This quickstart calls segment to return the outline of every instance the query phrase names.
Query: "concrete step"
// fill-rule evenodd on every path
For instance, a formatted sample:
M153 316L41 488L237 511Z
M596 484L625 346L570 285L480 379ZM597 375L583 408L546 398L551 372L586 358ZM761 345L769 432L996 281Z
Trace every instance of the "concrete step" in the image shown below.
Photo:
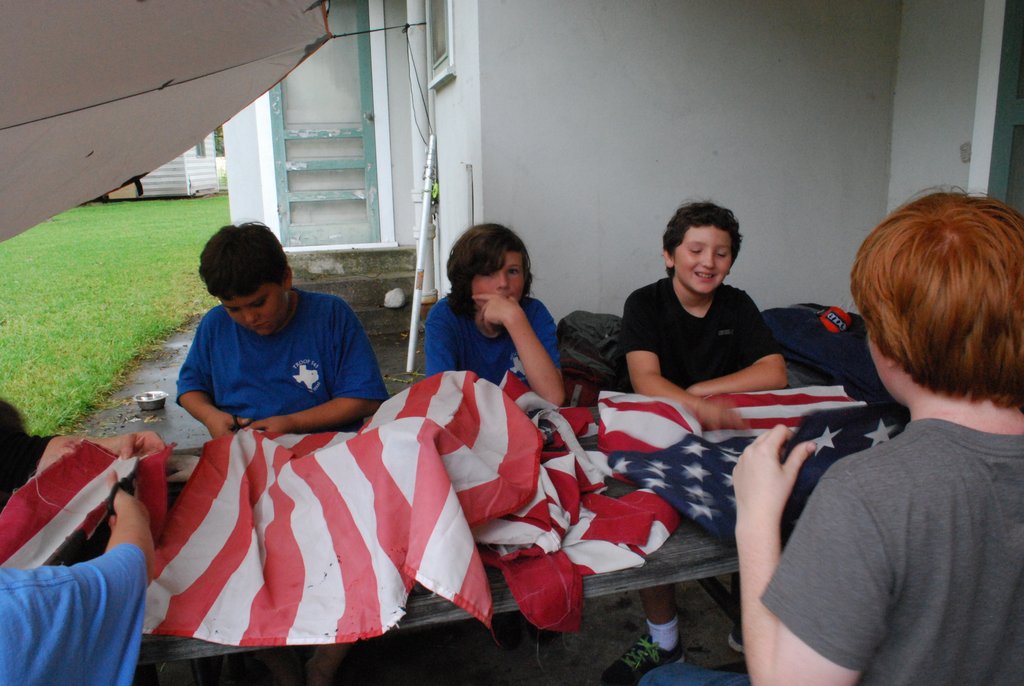
M293 284L300 289L337 295L345 300L355 310L368 334L395 334L407 331L410 323L410 309L415 273L415 248L389 248L299 253L290 253L288 257L294 276ZM399 287L405 295L406 303L402 308L392 309L383 307L385 293Z
M296 280L305 281L333 280L339 277L356 276L374 276L405 272L414 273L416 264L415 248L409 247L392 248L356 249L333 251L294 253L287 255Z
M368 335L373 336L398 334L409 331L411 313L410 306L408 302L403 308L393 309L382 307L360 307L354 309ZM422 332L422 320L419 328Z
M399 287L409 301L412 297L414 272L384 274L377 276L359 276L336 277L332 279L301 280L295 279L292 284L301 289L336 295L345 300L354 308L383 306L385 293Z

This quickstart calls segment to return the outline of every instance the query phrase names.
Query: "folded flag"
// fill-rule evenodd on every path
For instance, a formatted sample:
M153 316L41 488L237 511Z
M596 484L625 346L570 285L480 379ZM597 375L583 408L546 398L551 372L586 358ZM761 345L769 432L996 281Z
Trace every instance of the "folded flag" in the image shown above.
M811 493L825 472L841 458L861 452L886 441L902 432L910 419L908 409L894 402L869 403L865 406L816 412L806 417L784 450L787 454L792 447L802 442L813 441L816 445L814 454L806 460L799 473L794 488L783 514L782 525L784 540L788 536L806 505Z
M905 411L893 404L866 405L843 396L839 387L811 387L769 392L724 395L750 424L750 429L703 432L696 420L675 403L639 396L602 398L602 435L607 444L635 446L630 450L618 450L609 454L609 465L626 479L658 494L718 538L734 539L736 509L731 474L743 450L758 435L778 424L800 429L794 440L814 440L817 444L816 454L803 466L783 528L791 527L824 470L839 458L862 450L898 434L906 422ZM643 417L646 411L653 419Z
M520 510L473 529L486 563L500 568L525 618L540 628L561 631L578 631L582 617L582 576L642 566L646 555L658 549L678 525L679 515L659 497L644 489L616 499L603 495L605 471L598 467L607 460L583 449L576 437L592 434L592 416L588 408L553 408L509 373L501 387L541 427L546 439L536 491L531 501Z

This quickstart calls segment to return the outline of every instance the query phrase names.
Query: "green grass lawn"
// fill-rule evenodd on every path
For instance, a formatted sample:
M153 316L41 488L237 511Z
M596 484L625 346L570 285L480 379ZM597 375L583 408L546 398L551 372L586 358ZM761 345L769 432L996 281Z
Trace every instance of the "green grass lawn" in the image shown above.
M199 199L124 202L83 206L64 213L0 244L0 395L20 409L31 433L45 434L68 431L121 383L137 359L190 319L214 304L197 274L199 252L210 236L230 219L226 195Z

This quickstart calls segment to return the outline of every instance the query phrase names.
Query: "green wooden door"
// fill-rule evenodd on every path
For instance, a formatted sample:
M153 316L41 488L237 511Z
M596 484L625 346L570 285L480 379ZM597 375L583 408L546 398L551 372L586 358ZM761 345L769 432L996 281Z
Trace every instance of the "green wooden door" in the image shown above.
M370 45L368 34L345 36L330 41L270 92L270 102L278 201L282 243L287 247L314 247L379 243L380 238ZM347 34L369 29L368 0L332 1L329 26L334 34Z
M1004 200L1020 211L1024 211L1024 72L1022 43L1024 43L1024 0L1007 0L1000 70L999 86L990 175L989 194Z

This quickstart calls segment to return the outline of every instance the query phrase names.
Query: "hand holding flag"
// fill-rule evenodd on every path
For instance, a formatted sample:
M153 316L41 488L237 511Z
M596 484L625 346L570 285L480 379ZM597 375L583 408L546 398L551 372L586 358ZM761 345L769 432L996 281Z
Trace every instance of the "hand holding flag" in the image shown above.
M794 446L786 457L781 454L791 435L788 428L778 424L774 428L758 437L743 451L733 472L733 482L737 504L737 530L752 525L777 527L803 464L815 452L816 444L812 441L804 441Z

